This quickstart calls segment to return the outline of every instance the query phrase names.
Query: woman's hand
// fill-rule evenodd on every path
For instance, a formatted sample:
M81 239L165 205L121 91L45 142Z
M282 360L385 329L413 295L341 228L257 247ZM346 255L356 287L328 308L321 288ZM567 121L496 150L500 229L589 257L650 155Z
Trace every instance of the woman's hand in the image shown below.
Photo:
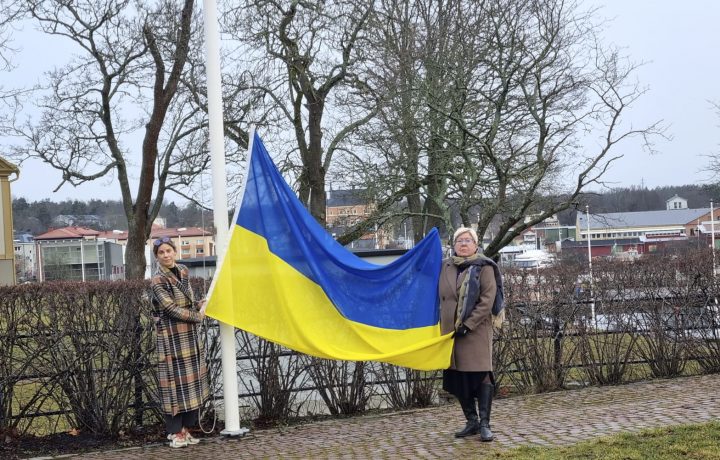
M470 331L470 329L465 325L463 324L458 327L453 335L454 338L461 338L466 336Z
M199 308L199 312L204 318L205 314L205 311L207 306L207 302L206 299L199 300L197 304Z

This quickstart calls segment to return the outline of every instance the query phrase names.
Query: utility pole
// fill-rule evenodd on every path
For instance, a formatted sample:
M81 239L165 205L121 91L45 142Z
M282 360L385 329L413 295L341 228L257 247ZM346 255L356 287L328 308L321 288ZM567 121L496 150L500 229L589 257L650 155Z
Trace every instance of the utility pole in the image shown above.
M712 199L710 203L711 223L711 240L712 262L712 274L714 279L716 274L715 245L715 237L714 214L714 204Z

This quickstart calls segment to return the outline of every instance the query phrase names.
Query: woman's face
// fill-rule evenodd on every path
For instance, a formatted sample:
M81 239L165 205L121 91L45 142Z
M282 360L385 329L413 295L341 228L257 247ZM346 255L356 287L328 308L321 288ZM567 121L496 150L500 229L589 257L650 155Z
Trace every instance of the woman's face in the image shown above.
M156 258L161 265L166 268L172 268L175 264L175 257L176 253L172 246L168 244L164 243L159 246L156 254Z
M454 250L456 255L462 257L467 257L475 253L478 249L477 245L468 231L457 236L454 243Z

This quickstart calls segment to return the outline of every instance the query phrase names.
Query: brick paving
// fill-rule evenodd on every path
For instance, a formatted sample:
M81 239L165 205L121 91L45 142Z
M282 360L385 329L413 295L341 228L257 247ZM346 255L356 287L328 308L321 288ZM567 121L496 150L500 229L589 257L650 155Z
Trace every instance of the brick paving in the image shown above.
M642 382L613 387L598 387L494 400L491 426L497 439L491 443L481 443L478 437L455 439L452 433L465 424L459 407L455 404L417 410L330 420L298 426L252 432L241 438L209 438L198 445L181 449L171 449L161 444L121 450L78 455L72 458L95 459L209 459L213 460L251 458L376 458L380 459L477 458L483 451L504 449L525 445L559 446L610 434L671 425L720 420L720 375L712 375Z

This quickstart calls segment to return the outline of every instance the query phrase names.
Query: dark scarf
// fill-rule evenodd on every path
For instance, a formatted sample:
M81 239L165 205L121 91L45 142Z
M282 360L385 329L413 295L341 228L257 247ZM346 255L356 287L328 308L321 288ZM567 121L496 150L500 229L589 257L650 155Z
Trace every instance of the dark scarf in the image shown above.
M492 307L493 321L498 328L502 323L504 316L504 292L501 274L497 265L494 261L478 253L466 257L452 256L452 263L457 267L459 272L465 272L465 274L458 292L458 301L455 326L458 327L469 317L479 298L480 290L479 273L483 266L490 265L493 267L497 287L496 296Z

